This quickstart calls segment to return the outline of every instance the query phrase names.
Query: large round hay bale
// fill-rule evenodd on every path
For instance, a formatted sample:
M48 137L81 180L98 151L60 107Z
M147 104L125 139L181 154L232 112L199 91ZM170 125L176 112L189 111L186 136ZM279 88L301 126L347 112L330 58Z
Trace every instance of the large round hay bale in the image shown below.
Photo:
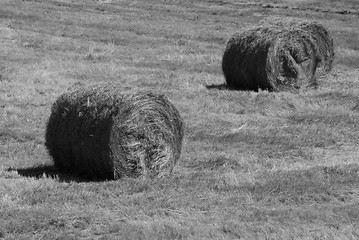
M111 84L99 84L92 86L75 88L62 95L54 102L46 131L46 146L53 159L56 168L60 171L77 175L90 179L116 179L124 177L160 177L171 172L180 156L183 137L183 120L175 107L164 95L151 92L128 92L122 93L117 85Z
M323 67L325 71L329 71L332 65L334 53L331 39L327 31L322 26L315 23L304 22L300 23L284 23L278 21L278 23L264 24L258 27L248 29L233 35L228 42L222 60L222 68L227 84L232 88L244 90L256 90L260 89L274 91L298 89L304 86L316 85L316 72L319 63L323 63Z

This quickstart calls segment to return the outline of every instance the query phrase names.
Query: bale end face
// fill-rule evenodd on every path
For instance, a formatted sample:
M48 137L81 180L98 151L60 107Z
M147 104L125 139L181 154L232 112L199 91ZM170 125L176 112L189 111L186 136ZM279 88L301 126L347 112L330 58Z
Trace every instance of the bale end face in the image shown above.
M170 103L166 97L152 94L147 92L140 95L134 95L130 96L125 100L131 104L122 108L119 114L114 120L115 124L111 132L111 148L114 155L114 166L115 178L128 177L160 177L171 173L180 155L183 136L183 121L175 107ZM125 157L118 156L123 154Z
M315 59L314 60L317 68L315 73L316 77L323 75L329 72L332 68L335 55L334 48L334 42L332 37L328 29L324 25L319 22L290 17L281 18L277 17L269 17L260 21L260 25L267 27L285 29L288 31L305 31L306 38L309 38L313 46L313 50Z

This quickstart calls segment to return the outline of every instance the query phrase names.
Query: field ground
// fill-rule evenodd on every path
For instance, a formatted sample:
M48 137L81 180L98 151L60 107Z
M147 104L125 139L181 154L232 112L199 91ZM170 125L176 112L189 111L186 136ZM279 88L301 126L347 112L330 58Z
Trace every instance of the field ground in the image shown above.
M359 3L355 0L332 0L328 1L290 0L252 1L232 0L106 0L1 0L0 5L0 239L267 239L359 239ZM170 177L149 181L141 179L126 179L104 182L87 182L73 177L56 174L51 167L52 162L44 146L44 131L53 101L75 83L89 84L101 81L120 82L124 89L149 89L165 93L179 110L186 123L186 134L181 159ZM304 90L299 93L283 92L279 93L235 91L223 90L220 86L224 81L221 69L221 58L227 41L232 34L258 22L268 16L289 16L320 21L330 30L335 42L335 63L332 72L319 79L319 89Z

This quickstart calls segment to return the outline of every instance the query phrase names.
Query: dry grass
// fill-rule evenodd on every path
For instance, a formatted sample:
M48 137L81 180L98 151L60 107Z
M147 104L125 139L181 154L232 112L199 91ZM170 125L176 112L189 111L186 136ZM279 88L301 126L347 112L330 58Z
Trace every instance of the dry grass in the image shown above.
M359 113L358 51L359 47L358 15L335 13L337 11L358 9L354 1L296 1L282 0L266 2L271 5L282 5L277 8L263 7L263 1L213 1L115 0L109 1L61 0L47 1L43 0L15 1L6 0L0 2L0 76L0 218L0 238L7 239L239 239L357 239L359 235L358 139ZM122 178L115 181L89 181L55 171L52 160L45 146L46 124L51 113L52 103L71 86L76 83L86 86L100 81L118 83L123 91L151 91L164 93L177 108L186 125L181 156L170 175L163 178ZM330 72L318 78L318 88L300 92L231 91L224 87L205 88L209 85L218 86L225 81L220 67L227 40L237 31L255 26L268 16L291 17L318 22L327 27L335 43L335 59ZM331 9L327 12L313 10L314 8Z

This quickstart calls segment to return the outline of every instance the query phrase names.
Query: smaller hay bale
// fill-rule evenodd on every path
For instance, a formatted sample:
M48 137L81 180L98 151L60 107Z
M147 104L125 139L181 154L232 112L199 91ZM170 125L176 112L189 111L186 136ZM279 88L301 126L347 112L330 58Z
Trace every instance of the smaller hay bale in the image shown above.
M53 104L52 111L47 124L45 145L53 159L55 166L58 170L91 179L103 180L110 179L118 179L124 177L147 177L151 178L158 177L171 173L180 156L183 137L183 121L178 111L170 101L164 95L151 92L121 92L117 84L102 84L78 87L61 95Z
M322 68L324 73L331 69L334 56L333 42L327 30L321 25L315 22L307 22L271 20L260 26L244 30L243 32L234 34L229 40L223 55L222 62L222 69L228 86L236 89L257 91L260 89L271 91L292 90L296 90L303 87L317 85L316 78L322 73L318 73L317 69Z
M234 34L227 44L222 60L222 68L227 84L231 87L237 89L258 91L259 89L271 91L276 91L288 89L297 89L304 85L312 84L313 78L313 73L312 68L305 68L300 64L307 59L313 59L314 48L305 31L290 31L276 28L266 27L255 27L257 28L248 29L240 33Z

